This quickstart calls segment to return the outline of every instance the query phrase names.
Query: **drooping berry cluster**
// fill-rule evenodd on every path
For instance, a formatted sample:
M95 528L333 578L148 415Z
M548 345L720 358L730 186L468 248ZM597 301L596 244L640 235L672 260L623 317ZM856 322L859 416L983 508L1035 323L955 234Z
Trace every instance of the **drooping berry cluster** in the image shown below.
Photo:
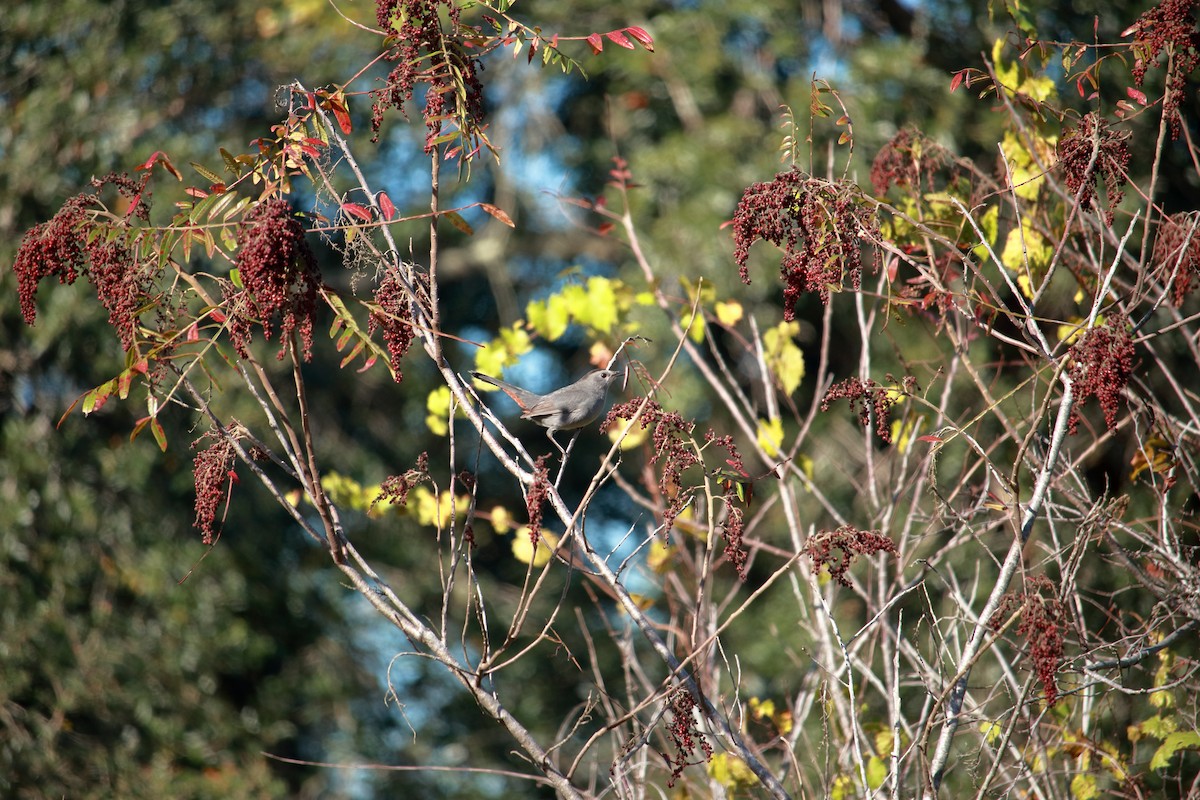
M696 424L683 419L679 412L667 412L656 401L649 401L639 420L639 424L642 429L652 428L653 455L650 463L660 465L659 489L665 502L663 514L663 533L670 530L676 518L691 498L691 492L683 487L681 476L685 470L700 463L700 458L690 438ZM643 401L640 397L613 406L601 427L601 432L606 432L622 420L634 418Z
M431 480L428 469L428 452L422 452L417 458L415 466L401 475L390 476L381 483L379 494L371 503L372 508L383 502L388 502L395 505L402 506L406 505L408 495L412 489L421 483Z
M1108 120L1093 111L1082 118L1078 127L1067 132L1058 143L1059 166L1063 169L1069 190L1079 198L1080 207L1088 208L1095 197L1095 183L1098 176L1104 180L1107 197L1107 211L1103 213L1107 223L1111 224L1114 210L1123 199L1130 154L1128 142L1132 134L1128 131L1117 131L1110 128Z
M1069 419L1069 434L1075 434L1080 419L1077 409L1090 397L1095 397L1101 405L1107 426L1110 430L1116 427L1119 404L1133 371L1134 346L1128 330L1128 322L1123 316L1117 315L1106 320L1104 325L1092 328L1070 347L1069 353L1072 363L1069 372L1076 398L1075 406Z
M832 531L822 529L807 539L804 552L811 558L814 572L818 572L822 566L827 568L831 577L843 586L851 586L845 574L859 555L873 555L879 552L897 553L896 545L892 540L878 531L862 531L851 525L843 525Z
M1029 648L1029 655L1043 688L1044 696L1048 706L1054 706L1058 696L1056 674L1061 661L1064 647L1063 634L1067 617L1066 610L1049 579L1043 576L1028 578L1024 592L1006 594L1002 599L1000 605L989 621L990 628L999 629L1012 614L1020 610L1021 618L1017 630L1018 635L1024 638Z
M230 336L239 354L246 358L254 322L261 324L266 339L271 339L276 317L280 318L280 359L285 354L289 338L294 331L299 334L305 361L311 357L313 321L321 281L314 254L306 239L303 226L293 213L291 205L284 199L272 199L259 204L246 215L238 230L239 249L237 264L244 292L227 289Z
M98 192L107 185L113 185L130 203L130 213L145 220L149 213L145 189L148 173L140 182L123 175L110 175L92 182L92 192L78 195L67 201L52 219L31 229L22 240L13 267L17 276L20 307L26 323L32 326L36 320L36 297L38 285L43 278L58 277L60 284L73 284L80 274L88 276L109 315L109 322L117 332L125 350L133 348L140 310L145 307L155 274L154 267L139 265L125 235L114 237L94 233L98 224L87 211L98 204ZM131 234L122 221L111 224L122 234Z
M441 134L445 120L452 115L465 134L482 127L484 117L482 87L477 74L483 67L476 55L470 53L453 37L445 34L438 11L444 9L451 28L457 30L460 24L461 8L451 0L377 0L377 23L395 42L387 57L396 63L383 88L373 91L372 127L377 141L385 110L390 107L404 112L404 105L412 99L415 85L419 82L426 83L424 118L427 129L425 152L430 154L435 147L434 139Z
M852 410L856 411L864 427L869 425L872 410L876 421L876 432L882 441L891 443L890 418L890 409L903 398L903 393L878 384L872 379L849 378L831 386L821 401L821 411L828 411L831 404L836 400L843 399L847 400ZM902 382L904 392L911 394L917 390L916 378L907 375ZM891 383L895 383L891 375L886 378Z
M934 178L936 172L953 162L944 147L931 140L915 128L907 127L898 132L892 139L880 149L872 165L870 179L877 195L884 195L891 186L909 187L919 191L922 187L931 190L935 187Z
M1200 280L1200 212L1191 211L1167 216L1159 228L1154 244L1151 261L1160 280L1172 282L1172 301L1178 308Z
M784 250L780 265L784 284L784 319L794 320L797 301L804 292L817 292L823 303L829 303L832 289L839 289L848 282L854 290L860 289L862 268L860 238L876 238L878 231L873 213L859 203L852 187L811 179L796 170L779 173L772 181L756 183L744 191L734 215L735 260L743 283L751 283L747 263L751 246L758 240L767 240Z
M376 329L382 329L384 340L388 350L396 382L402 382L403 376L400 367L401 360L411 347L414 337L411 300L402 282L394 273L389 272L380 284L374 296L380 310L369 315L368 332L373 334Z
M1194 15L1197 0L1166 0L1146 11L1128 31L1136 35L1135 52L1137 56L1132 72L1135 81L1140 87L1148 69L1164 50L1170 54L1163 106L1163 116L1170 121L1173 138L1177 139L1181 132L1181 116L1178 109L1186 94L1187 80L1200 63L1200 35Z
M749 499L753 483L742 483L735 479L729 479L724 486L724 498L727 514L722 533L725 542L724 555L734 567L740 579L745 581L748 557L744 545L744 508L739 503L749 504ZM737 475L748 477L739 451L729 435L718 437L710 428L705 437L707 445L725 449L727 457L724 464Z
M672 772L667 784L668 788L673 787L685 768L693 763L705 763L712 757L713 747L704 734L696 728L694 713L697 704L695 699L689 691L680 685L671 692L670 701L671 718L668 727L668 734L675 751L674 756L669 759ZM691 755L698 745L704 756L704 762L694 762L690 760Z
M537 458L534 464L534 479L527 492L526 501L529 524L529 534L531 542L536 548L538 542L543 515L543 507L550 490L549 471L548 463L549 455L545 454Z
M194 526L202 531L202 542L207 545L211 544L219 534L216 525L218 511L239 480L233 466L237 455L232 441L227 437L211 431L202 436L193 443L193 450L206 439L213 438L213 443L197 453L194 460L195 512Z

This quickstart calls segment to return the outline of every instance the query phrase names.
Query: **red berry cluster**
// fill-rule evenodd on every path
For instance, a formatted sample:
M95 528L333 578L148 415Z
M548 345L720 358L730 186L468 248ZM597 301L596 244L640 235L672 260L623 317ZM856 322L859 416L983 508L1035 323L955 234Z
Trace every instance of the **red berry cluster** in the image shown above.
M880 149L872 165L870 179L876 194L883 196L892 185L920 189L924 176L926 188L934 189L934 174L952 161L945 148L930 139L914 128L906 127L898 132L892 139Z
M387 346L396 383L403 380L403 375L400 369L400 361L409 350L414 339L411 301L403 284L394 273L389 272L380 284L374 296L380 310L370 315L368 326L368 334L373 334L376 329L382 329L384 340Z
M1096 397L1102 408L1107 426L1110 430L1116 427L1119 403L1133 370L1134 345L1129 334L1127 320L1120 315L1107 319L1104 325L1087 331L1068 351L1073 364L1068 372L1076 397L1076 403L1069 420L1069 434L1075 434L1080 419L1077 409L1090 397Z
M874 410L877 435L885 442L891 442L890 421L890 408L899 401L900 397L896 392L869 379L849 378L831 386L821 401L821 411L828 411L831 404L838 399L846 399L852 410L856 411L864 427L869 426L871 413ZM916 378L907 375L902 382L905 392L911 394L917 391ZM890 384L895 382L891 375L886 377Z
M671 692L670 703L671 719L668 728L668 734L675 751L674 757L668 759L672 772L667 784L668 788L673 787L685 768L693 763L688 759L698 745L704 755L705 764L713 755L713 746L703 734L696 729L694 717L696 701L688 690L682 687L677 687Z
M734 567L740 579L745 581L748 557L744 545L744 509L736 503L740 500L748 506L753 483L738 483L735 478L725 481L724 499L727 512L727 517L722 531L725 542L724 555ZM725 464L738 475L749 478L740 454L730 435L718 437L710 428L705 437L707 445L723 448L726 452ZM743 488L739 497L739 485Z
M548 495L550 487L548 461L550 455L544 454L536 459L534 466L534 480L527 493L526 501L530 532L529 533L531 543L536 547L539 538L543 514L543 506Z
M31 229L22 240L13 267L18 279L18 293L22 314L27 324L32 325L36 322L36 295L39 282L45 277L57 277L61 284L73 284L80 274L86 275L95 287L99 298L109 314L109 322L117 331L125 351L133 347L140 309L144 308L154 276L154 268L141 268L125 239L92 234L97 225L86 210L97 203L97 194L106 185L113 185L131 204L131 213L145 219L148 215L148 207L143 197L148 174L140 182L126 176L113 174L92 182L93 191L75 196L66 202L52 219Z
M1172 301L1178 308L1200 280L1200 212L1191 211L1165 217L1155 239L1151 260L1160 279L1164 281L1173 281Z
M1056 674L1061 661L1064 647L1062 632L1066 625L1066 610L1049 579L1043 576L1027 579L1025 592L1006 594L988 623L994 629L999 629L1014 612L1021 608L1021 619L1016 632L1025 639L1048 706L1054 706L1058 696Z
M1146 11L1129 30L1138 37L1134 47L1137 57L1132 72L1135 82L1141 87L1148 68L1165 49L1170 55L1163 106L1164 117L1170 120L1173 138L1177 139L1181 132L1181 116L1177 109L1185 96L1187 80L1200 63L1200 35L1193 12L1197 0L1166 0Z
M306 239L303 226L293 213L291 205L284 199L272 199L259 204L248 213L239 228L238 237L241 244L237 259L244 295L228 289L225 295L229 301L230 335L239 354L246 358L255 315L262 326L266 340L271 338L276 315L281 316L279 358L283 357L290 336L294 331L300 334L305 361L311 357L313 320L320 283L320 276L314 255Z
M484 115L481 83L477 75L483 65L459 43L444 35L439 10L444 6L450 27L459 28L461 11L459 5L449 0L377 0L377 23L396 43L386 56L397 64L388 76L383 89L373 91L372 127L377 141L385 109L392 107L404 113L404 105L412 99L414 87L419 80L428 84L423 115L427 129L425 152L432 153L435 146L433 140L441 133L443 123L451 113L467 126L481 127ZM423 71L417 67L424 62L433 65Z
M667 503L662 516L664 534L670 530L676 518L690 499L691 493L683 489L681 475L687 469L700 463L700 458L690 439L696 423L684 420L678 412L667 412L656 401L649 401L639 420L642 430L652 427L653 456L650 463L661 465L659 488ZM641 398L636 398L613 406L601 427L601 432L606 432L613 426L619 424L621 419L629 419L636 415L643 402Z
M219 533L215 527L218 510L239 480L233 468L236 453L231 440L214 432L208 432L192 443L193 450L206 439L211 438L215 441L205 449L198 452L194 459L195 513L194 527L201 530L203 544L211 545Z
M735 260L743 283L750 284L747 264L750 248L757 240L766 240L782 248L781 275L784 281L784 319L793 320L798 298L805 292L817 292L824 304L829 302L832 289L842 287L847 280L853 289L860 289L862 271L860 237L874 238L879 234L872 212L858 202L853 188L812 179L796 170L779 173L772 181L756 183L744 191L734 215Z
M1106 222L1111 224L1114 210L1123 199L1130 154L1128 141L1131 137L1130 131L1115 131L1110 128L1108 120L1091 111L1081 119L1079 126L1063 135L1058 144L1059 165L1063 169L1069 190L1078 197L1081 207L1088 208L1095 197L1095 183L1097 176L1103 178L1107 192ZM1097 150L1093 161L1093 148Z
M389 476L381 483L379 495L371 502L372 509L378 504L386 501L403 507L406 503L409 492L419 484L430 480L428 469L428 452L422 452L417 458L414 468L408 470L402 475Z
M851 586L845 574L859 555L873 555L879 552L897 553L896 545L892 540L878 531L866 531L860 530L851 525L843 525L832 531L822 529L807 539L805 546L805 551L812 561L812 567L815 574L824 565L833 579L843 586ZM837 551L839 555L835 556L833 551Z

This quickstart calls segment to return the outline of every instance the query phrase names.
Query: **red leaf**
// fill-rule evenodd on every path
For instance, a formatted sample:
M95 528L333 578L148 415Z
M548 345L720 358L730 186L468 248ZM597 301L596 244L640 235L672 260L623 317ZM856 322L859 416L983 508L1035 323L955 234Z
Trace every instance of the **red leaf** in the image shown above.
M144 171L152 169L156 162L161 161L164 168L179 180L182 180L182 175L174 166L167 155L161 151L155 151L144 163L135 168L135 171Z
M194 321L188 328L185 337L185 341L190 342L194 342L199 340L198 325Z
M1147 106L1147 97L1144 93L1132 87L1127 87L1127 95L1133 100L1143 106Z
M592 33L587 37L587 41L591 48L594 54L600 54L603 49L603 41L600 34L596 33Z
M343 134L348 135L352 132L352 122L348 110L344 104L338 103L331 103L332 111L336 117Z
M381 191L377 196L377 201L381 209L383 215L386 220L390 221L396 217L396 210L392 202L386 193Z
M610 222L604 222L599 225L597 229L598 234L602 236L606 235L610 232L615 228L614 224Z
M509 215L501 209L489 203L481 203L480 206L484 211L502 223L511 228L515 228L515 224Z
M635 49L634 45L621 31L612 31L605 34L608 39L614 43L626 49Z
M953 93L963 81L965 74L965 70L955 72L950 85L950 92Z
M648 52L654 52L654 44L653 39L647 31L640 27L634 26L625 29L626 32L640 43Z
M185 191L187 195L200 199L202 199L208 196L208 193L196 187L188 187Z
M358 204L352 203L344 203L341 207L344 211L367 222L371 222L371 215L368 209Z
M213 310L211 313L211 317L214 322L220 323L224 323L227 319L226 315L222 312L218 310Z

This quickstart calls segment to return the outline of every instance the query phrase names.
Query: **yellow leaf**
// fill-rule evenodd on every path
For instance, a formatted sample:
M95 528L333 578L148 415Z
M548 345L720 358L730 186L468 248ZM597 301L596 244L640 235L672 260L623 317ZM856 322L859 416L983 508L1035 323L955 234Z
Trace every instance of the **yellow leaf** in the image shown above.
M426 419L426 423L431 432L438 436L446 436L449 431L448 423L451 393L448 386L443 385L436 388L430 393L427 399L427 409L429 413Z
M530 538L530 529L527 524L518 528L515 533L511 548L515 558L522 563L529 564L536 568L544 566L552 558L553 548L557 545L558 539L555 535L544 530L539 533L536 549Z
M570 324L570 313L565 299L559 294L555 294L542 301L532 301L527 306L526 315L532 329L548 341L555 341L565 334Z
M516 363L519 357L532 350L532 342L529 333L517 322L513 326L499 330L497 337L478 350L475 357L476 369L487 374L499 377L505 367Z
M769 457L774 458L779 454L783 439L783 427L782 420L777 418L772 420L758 420L757 424L758 432L757 436L758 444Z
M733 326L742 319L744 312L742 305L736 301L720 302L715 303L715 312L718 320L722 325L729 326Z
M856 795L854 788L854 781L850 776L842 774L836 777L832 783L830 790L830 795L831 800L848 800Z
M1071 781L1070 788L1071 794L1074 800L1091 800L1098 796L1099 792L1096 784L1096 780L1094 775L1086 773L1079 773L1074 776Z
M1001 257L1002 264L1013 272L1022 273L1027 271L1026 267L1035 274L1047 266L1052 255L1052 250L1041 235L1031 227L1026 219L1020 229L1015 228L1009 232Z
M423 525L434 525L441 529L448 525L453 511L457 519L461 520L463 515L469 507L469 497L461 495L453 499L449 491L443 491L436 495L427 487L422 485L413 489L409 497L409 505L415 509L418 522Z
M763 337L764 356L768 366L780 382L786 394L791 394L798 388L805 374L805 365L802 351L795 342L795 338L799 333L800 327L798 322L784 322L764 332Z
M674 554L674 549L666 542L656 537L650 546L647 555L647 565L656 573L661 574L667 571L671 564Z
M746 764L741 759L727 753L717 753L710 758L706 766L706 770L711 778L728 789L733 789L752 786L758 784L758 779Z
M905 453L911 444L920 426L922 419L918 417L907 421L895 420L891 423L891 437L899 452Z
M979 730L983 735L985 740L989 746L994 745L999 739L1003 732L1003 730L999 724L989 721L984 721L979 723Z
M625 451L640 446L648 437L650 432L648 428L642 428L639 424L633 426L625 437L621 441L621 450ZM622 418L618 418L615 425L608 432L608 437L611 442L616 442L627 424L628 420Z
M888 769L886 763L877 756L871 756L868 760L866 772L868 785L870 789L875 790L882 786L888 775Z
M513 517L507 509L501 506L495 506L490 513L490 520L493 528L497 534L505 534L514 527L513 522Z

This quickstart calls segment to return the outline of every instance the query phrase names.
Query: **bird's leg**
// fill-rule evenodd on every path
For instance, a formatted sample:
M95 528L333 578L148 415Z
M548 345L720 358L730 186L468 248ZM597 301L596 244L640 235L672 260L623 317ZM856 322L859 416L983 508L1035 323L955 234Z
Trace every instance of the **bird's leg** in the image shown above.
M565 450L562 451L562 458L560 462L560 467L559 472L555 480L555 489L557 490L565 470L566 461L581 431L577 429L572 436Z

